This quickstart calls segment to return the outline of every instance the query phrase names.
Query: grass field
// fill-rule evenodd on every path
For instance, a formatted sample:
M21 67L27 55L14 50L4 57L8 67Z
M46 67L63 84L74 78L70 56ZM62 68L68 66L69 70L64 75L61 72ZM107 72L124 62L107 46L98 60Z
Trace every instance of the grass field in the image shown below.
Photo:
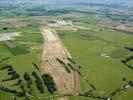
M128 46L128 43L131 44L133 43L132 39L132 35L127 34L122 32L115 31L110 29L103 29L103 31L99 32L93 31L95 32L80 31L74 32L76 31L58 31L59 35L61 34L61 37L65 45L71 54L78 64L82 66L80 71L89 81L89 82L93 84L96 88L95 94L100 95L107 95L113 91L116 88L121 85L125 83L122 79L123 79L124 76L127 80L127 81L132 80L133 76L132 70L129 69L124 66L119 60L129 55L132 55L132 53L127 51L123 49L126 46ZM133 89L131 89L113 98L116 98L113 100L131 100L131 98L133 98L131 91L133 91ZM87 84L81 80L81 88L82 90L86 90L88 88L88 84ZM101 56L102 52L110 56L109 57L105 57ZM87 34L90 36L84 37L83 37L83 34ZM82 100L82 99L77 98L77 100ZM92 38L97 38L95 39L90 39ZM87 99L83 98L83 100L85 100Z
M30 47L38 45L38 44L41 45L43 41L42 37L40 33L39 28L29 27L31 28L16 28L15 30L11 30L8 32L18 31L22 32L20 37L15 38L15 40L11 40L7 42L0 42L0 60L4 59L5 58L9 57L9 59L4 61L0 64L0 69L6 64L8 64L12 65L15 70L20 76L19 80L20 79L21 79L26 90L27 89L28 89L26 85L27 84L23 76L26 71L30 76L32 78L32 82L33 82L31 86L32 90L32 92L34 95L34 97L30 97L29 96L30 100L38 100L36 99L40 96L45 96L49 94L45 86L45 94L40 94L36 86L36 84L34 81L34 77L32 76L32 72L35 71L41 78L40 74L36 68L34 67L33 62L38 66L38 68L40 67L41 49L42 48L33 49L35 50L30 50ZM0 70L0 84L2 86L4 86L10 89L14 89L18 91L20 91L21 90L19 86L14 86L14 85L17 81L18 80L13 80L2 82L1 81L1 80L6 79L7 79L11 76L7 75L8 74L7 70ZM0 90L0 99L5 100L14 100L14 95L10 93L4 92ZM17 100L23 100L26 98L22 97L17 98L16 96ZM9 33L4 33L7 34Z

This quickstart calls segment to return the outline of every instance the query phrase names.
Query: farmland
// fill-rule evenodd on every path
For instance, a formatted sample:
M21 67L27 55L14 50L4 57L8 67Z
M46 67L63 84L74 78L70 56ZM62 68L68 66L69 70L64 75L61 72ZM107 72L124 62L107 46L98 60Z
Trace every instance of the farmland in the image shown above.
M133 85L133 49L133 35L132 31L133 27L132 23L132 6L128 8L125 16L123 12L127 7L124 5L106 4L76 3L77 4L69 3L60 4L56 3L40 4L32 2L28 3L24 3L23 7L21 3L16 4L9 3L5 4L1 7L0 16L0 86L0 100L108 100L132 100L133 96L132 94L133 90L132 83ZM6 40L5 37L10 36L15 33L19 33L19 35L12 38Z
M84 39L83 37L79 36L78 36L77 32L73 32L63 31L58 33L64 33L64 34L67 32L67 33L63 38L64 43L76 61L77 62L79 62L82 67L81 66L81 71L84 75L89 81L91 83L97 88L96 94L103 95L107 95L115 88L120 85L126 83L122 81L122 78L126 76L127 80L132 80L132 70L128 69L122 64L121 63L119 59L120 59L124 56L119 52L121 51L120 48L117 52L117 53L119 56L119 58L114 58L108 57L110 58L103 57L102 58L101 53L105 53L108 55L112 55L112 51L113 51L119 47L115 48L115 43L113 44L107 45L106 42L101 41L103 40L93 40L88 38ZM88 86L87 84L83 82L81 85L82 89L86 89ZM133 54L128 52L127 51L126 56L129 54ZM131 95L130 90L126 92ZM83 34L83 31L80 33ZM121 47L123 46L120 43ZM78 51L82 51L82 55L81 52ZM129 98L128 98L126 99L131 99ZM90 69L88 70L85 69ZM117 45L119 45L118 43ZM113 54L115 54L114 52Z

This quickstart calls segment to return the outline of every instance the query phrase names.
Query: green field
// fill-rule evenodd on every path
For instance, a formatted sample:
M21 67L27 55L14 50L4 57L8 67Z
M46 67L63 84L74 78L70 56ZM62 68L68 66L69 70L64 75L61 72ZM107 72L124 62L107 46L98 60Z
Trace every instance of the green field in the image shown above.
M74 32L76 31L58 31L58 32L62 39L65 45L77 63L82 66L80 71L89 81L89 82L93 84L96 88L95 94L104 96L109 94L110 93L116 88L120 85L126 83L122 80L124 76L127 80L127 81L132 80L132 76L133 76L132 70L129 69L124 66L120 61L120 59L129 55L132 55L132 53L125 50L123 50L124 46L127 46L126 42L131 42L131 44L133 43L132 38L132 36L128 34L108 29L103 29L103 31L101 32L97 32L79 31L81 30ZM116 100L130 100L132 98L132 94L131 91L133 91L132 88L131 90L127 90L124 95L124 99L122 97L122 95L119 96L114 99ZM84 82L83 83L81 79L81 88L82 90L86 90L88 88L88 84ZM103 53L105 53L110 56L109 58L103 57L100 55ZM91 37L84 37L83 34L87 34ZM116 46L117 44L117 48Z
M126 14L113 14L110 9L106 8L106 4L101 7L89 6L77 4L51 4L36 6L31 4L25 5L9 5L4 5L0 12L0 34L8 34L14 32L20 32L21 36L15 37L15 40L4 41L0 42L0 100L58 100L58 97L53 97L57 94L50 94L45 84L41 85L44 89L44 93L41 93L36 84L38 81L33 74L33 70L37 74L41 81L43 81L40 74L39 69L41 65L41 55L43 43L43 38L40 31L40 26L45 26L50 23L55 23L56 21L63 20L67 22L71 22L78 30L65 30L60 28L56 30L58 34L62 40L65 46L78 66L82 66L77 70L82 74L80 75L81 93L82 93L92 89L92 84L95 88L94 92L93 90L93 95L103 97L107 97L117 88L126 84L130 81L133 81L133 74L132 69L127 67L126 65L120 61L133 55L133 51L126 49L128 47L132 49L133 47L133 34L131 33L113 29L105 25L106 26L99 25L99 21L105 21L119 22L116 24L120 24L120 19L123 21L132 16L132 12L126 12ZM112 97L113 100L133 100L133 88L129 87L128 89L124 90ZM9 73L9 68L3 70L1 69L8 65L11 65L14 71L19 74L19 78L8 80L11 76ZM102 99L94 99L93 97L77 96L68 96L68 100L104 100ZM14 93L6 92L1 89L3 86L11 90L21 91L31 95L18 96L18 94ZM31 80L27 82L24 77L27 72ZM133 61L132 59L125 63L133 67ZM23 81L19 84L16 84L19 80ZM127 23L132 23L132 18L131 21L127 21ZM114 5L111 5L110 8L114 8ZM121 6L117 6L118 8L122 9ZM27 85L30 84L30 87Z
M40 74L38 70L34 67L33 63L35 63L38 67L38 68L40 67L41 49L41 48L34 49L30 49L30 47L35 46L41 45L43 41L42 37L40 33L39 29L37 30L33 28L35 27L31 27L26 29L25 28L19 29L20 28L11 31L9 32L18 31L23 32L20 37L16 37L15 40L13 40L6 42L0 42L0 59L1 63L0 65L0 69L7 64L12 65L13 68L20 76L19 80L20 79L21 79L26 90L27 89L28 89L26 85L27 84L23 76L26 71L30 76L32 78L32 82L33 82L31 86L32 90L32 91L34 94L34 98L29 96L30 100L35 100L40 96L44 95L44 96L48 95L48 91L45 86L45 94L40 94L40 92L38 90L34 81L34 77L32 76L32 72L35 71L40 77ZM19 86L17 85L14 86L14 85L17 81L17 79L14 80L13 80L2 82L0 81L0 85L3 86L4 86L10 89L14 89L18 91L20 91L21 90ZM0 91L0 98L3 100L11 100L15 97L14 96L12 93L4 92L1 90ZM10 75L7 75L8 73L6 69L4 70L0 70L0 80L11 78L10 77ZM23 100L26 98L22 97L17 98L16 96L17 100ZM8 57L10 59L4 60L2 60ZM4 33L7 34L9 33Z
M133 54L129 51L123 48L126 47L130 46L133 42L132 37L132 35L122 32L116 31L116 30L101 28L103 27L98 27L98 29L102 29L98 31L96 26L95 25L85 24L83 22L79 23L76 22L75 24L80 25L85 25L85 27L92 29L90 30L79 30L75 31L69 30L56 30L63 41L64 44L69 51L76 63L81 66L80 72L82 73L89 82L90 83L94 85L96 89L94 92L95 95L103 96L107 96L114 90L121 85L126 83L131 80L133 75L132 70L128 69L125 65L121 63L121 59L125 58ZM16 71L16 72L20 74L20 78L24 81L23 76L25 72L29 73L32 78L33 78L31 74L34 70L38 73L36 69L33 65L32 63L34 62L39 66L40 66L40 62L39 62L41 51L41 49L33 50L29 50L29 47L35 45L42 43L43 40L39 32L31 29L32 31L26 29L25 28L26 32L21 34L23 35L19 37L18 37L13 41L9 41L9 43L11 43L16 46L12 48L8 47L7 43L5 42L1 42L0 45L1 56L0 58L2 59L5 57L10 57L10 58L7 62L13 66ZM131 88L124 92L123 92L119 94L114 97L113 96L114 100L129 100L132 98L132 94L131 94L133 90ZM86 90L91 88L87 82L81 77L81 91L86 91ZM34 92L32 93L36 94L34 98L31 98L31 100L35 100L41 95L37 89L34 82L32 86ZM10 81L8 82L2 82L1 85L5 84L10 88L20 90L19 87L11 87L13 83L17 82L15 81ZM69 99L72 100L93 100L93 98L81 97L71 97L70 95ZM3 96L8 94L6 93L1 91L1 96L2 100L7 100L12 97L12 96L13 95L8 93L9 97L5 97ZM0 75L1 79L6 78L8 78L8 76L2 70ZM44 94L47 95L48 93L47 88ZM102 54L105 54L109 57L102 56ZM126 81L123 81L123 78L126 78ZM26 45L26 42L30 44ZM132 64L132 61L128 62ZM18 98L20 100L24 98ZM38 32L39 33L34 33L34 32ZM25 82L24 85L26 84Z

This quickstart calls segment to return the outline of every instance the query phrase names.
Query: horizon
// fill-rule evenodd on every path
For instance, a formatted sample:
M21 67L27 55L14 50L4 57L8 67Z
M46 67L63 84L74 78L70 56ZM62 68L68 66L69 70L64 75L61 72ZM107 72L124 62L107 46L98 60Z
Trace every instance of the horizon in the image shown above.
M51 3L57 3L68 2L72 2L70 3L75 2L85 2L96 3L94 2L99 3L124 3L133 2L133 0L119 0L121 1L117 0L118 1L114 0L44 0L46 1L43 0L0 0L0 2L10 2L11 1L13 4L13 1L18 2L38 2Z

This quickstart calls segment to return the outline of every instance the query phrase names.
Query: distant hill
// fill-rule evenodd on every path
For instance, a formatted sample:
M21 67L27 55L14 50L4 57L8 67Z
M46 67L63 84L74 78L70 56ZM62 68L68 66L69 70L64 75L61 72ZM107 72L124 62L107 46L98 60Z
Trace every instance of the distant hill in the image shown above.
M26 3L74 3L81 2L94 3L126 3L133 2L133 0L0 0L0 4L4 3L13 4Z

